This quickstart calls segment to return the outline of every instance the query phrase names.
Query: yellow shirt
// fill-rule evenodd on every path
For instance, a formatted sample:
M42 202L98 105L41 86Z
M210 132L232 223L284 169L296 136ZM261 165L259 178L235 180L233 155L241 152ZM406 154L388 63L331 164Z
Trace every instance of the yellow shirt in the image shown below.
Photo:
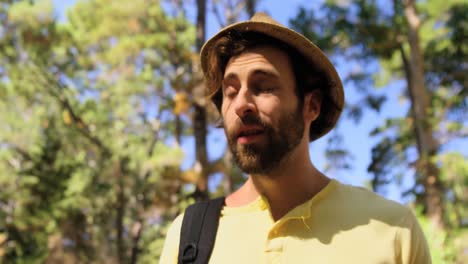
M419 264L432 263L425 238L415 217L409 209L395 202L387 200L365 189L342 184L333 179L321 192L305 203L296 207L276 222L272 218L267 200L261 196L253 202L243 207L225 207L222 211L214 248L209 263L361 263L415 263ZM164 264L177 263L180 231L183 216L181 215L174 221L169 230L161 258L159 263Z

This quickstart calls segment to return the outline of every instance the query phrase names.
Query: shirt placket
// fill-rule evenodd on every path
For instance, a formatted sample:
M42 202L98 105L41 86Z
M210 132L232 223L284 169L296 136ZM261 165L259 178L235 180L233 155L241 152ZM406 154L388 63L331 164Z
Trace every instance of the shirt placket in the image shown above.
M265 245L265 263L272 264L278 264L282 263L282 259L284 246L284 238L280 236L278 230L275 228L270 231L268 238Z

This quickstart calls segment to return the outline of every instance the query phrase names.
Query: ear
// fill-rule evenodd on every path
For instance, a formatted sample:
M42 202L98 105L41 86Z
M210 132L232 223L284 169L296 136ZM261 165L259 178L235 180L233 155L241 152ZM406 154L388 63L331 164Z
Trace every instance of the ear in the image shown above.
M305 93L303 111L304 119L307 123L311 123L317 119L320 114L321 104L321 94L319 90L315 90L306 94Z

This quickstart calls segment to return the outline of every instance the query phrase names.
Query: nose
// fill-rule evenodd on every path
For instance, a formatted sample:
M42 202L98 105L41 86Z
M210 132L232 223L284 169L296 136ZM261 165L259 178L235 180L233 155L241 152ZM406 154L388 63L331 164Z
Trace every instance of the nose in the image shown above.
M239 90L239 91L235 99L235 104L234 108L237 115L242 118L246 115L250 114L257 113L257 110L254 98L254 96L250 90L245 87L244 87Z

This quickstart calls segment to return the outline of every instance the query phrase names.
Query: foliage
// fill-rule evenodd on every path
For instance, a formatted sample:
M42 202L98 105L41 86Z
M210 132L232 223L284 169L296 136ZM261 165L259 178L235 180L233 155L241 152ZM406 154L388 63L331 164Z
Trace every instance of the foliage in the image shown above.
M367 170L373 175L372 183L373 189L379 191L391 184L401 185L410 183L410 188L402 191L403 196L412 196L417 205L422 205L424 215L428 210L426 186L432 179L440 179L441 183L438 187L443 193L443 216L446 227L446 238L442 235L432 241L441 245L433 245L436 264L454 261L455 257L450 242L458 239L457 234L466 230L467 217L465 204L468 204L466 193L468 174L466 170L466 157L459 153L447 152L445 146L466 139L467 85L466 74L459 74L467 71L467 4L463 1L417 1L417 11L422 21L419 28L420 42L424 63L425 92L430 98L427 120L419 120L414 111L418 111L418 99L412 93L414 89L413 69L410 68L413 51L410 47L410 26L405 16L405 1L391 1L387 2L367 0L343 1L328 0L318 8L300 8L295 18L290 20L291 25L297 30L303 33L334 58L344 58L349 65L362 65L362 67L347 69L343 79L346 86L353 86L362 99L347 102L347 116L359 122L367 108L379 112L386 101L386 94L378 93L377 89L402 89L400 97L410 107L405 116L387 118L369 134L378 140L372 151L372 158ZM427 148L426 143L427 139L421 137L417 130L417 122L421 122L426 129L430 128L433 132L430 136L437 142L435 149L422 153L421 148ZM345 165L350 154L332 143L328 153ZM427 156L436 167L437 175L427 175L423 167ZM430 234L437 231L427 230Z
M431 253L432 263L455 263L457 253L452 241L449 237L447 232L438 230L433 226L429 220L420 213L419 212L417 219L421 226L426 237L429 249Z
M95 0L77 1L67 14L67 22L59 23L51 0L7 0L0 4L0 263L151 263L158 259L170 221L191 202L195 182L199 179L200 169L196 165L184 172L180 165L186 154L181 147L181 139L193 136L193 103L203 97L192 91L201 84L196 52L196 26L186 18L186 10L196 8L193 4L180 1L136 0ZM465 157L460 153L444 151L445 144L466 138L466 61L468 49L466 16L468 7L463 1L438 1L419 2L418 9L424 19L421 30L427 84L431 97L431 123L437 128L433 134L440 140L440 149L434 161L440 169L440 175L445 187L447 230L435 231L424 216L418 216L429 239L435 263L452 261L466 250L468 209L468 169ZM382 7L380 1L326 1L319 12L302 8L290 24L332 55L333 60L344 60L365 66L352 69L345 77L345 85L353 84L361 98L354 102L347 102L347 115L357 121L370 109L380 112L387 99L384 94L371 88L386 89L405 78L401 53L410 51L405 38L408 28L402 16L402 6L396 3L393 10ZM413 175L414 187L404 192L415 196L417 205L421 196L421 185L416 175L415 139L411 114L386 120L370 134L380 140L373 149L369 170L374 174L373 185L378 191L387 183L398 183ZM206 171L217 181L224 181L213 189L216 194L226 194L244 180L242 173L230 163L231 157L228 152L211 161ZM234 22L246 12L253 13L257 1L240 1L213 1L210 6L220 25ZM345 149L340 133L333 133L325 153L329 169L346 169L352 166L351 152ZM208 111L208 121L216 118L212 111ZM404 91L401 98L409 98Z
M2 191L0 195L0 256L5 262L30 263L104 262L135 263L143 254L159 254L152 243L162 243L163 228L169 218L173 218L177 210L168 210L180 201L181 197L170 195L179 193L181 182L178 176L183 152L173 143L174 118L171 114L175 105L173 99L174 91L186 91L191 84L192 48L195 33L194 28L182 14L168 15L157 1L119 1L95 0L78 2L68 13L68 23L58 24L50 1L11 1L3 4L0 15L2 30L0 45L1 76L0 91L1 126L0 139L0 187Z

